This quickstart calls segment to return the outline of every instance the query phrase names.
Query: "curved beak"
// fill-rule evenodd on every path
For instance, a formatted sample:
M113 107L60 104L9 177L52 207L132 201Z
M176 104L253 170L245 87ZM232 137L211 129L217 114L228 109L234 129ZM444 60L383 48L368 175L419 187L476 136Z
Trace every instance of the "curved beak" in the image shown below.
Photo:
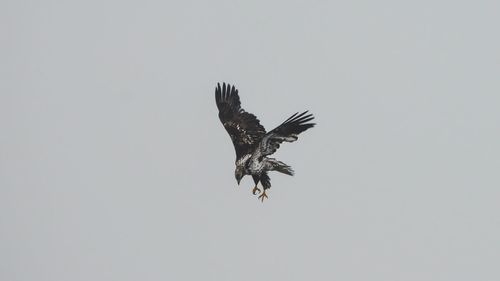
M237 181L238 185L240 185L241 178L238 178Z

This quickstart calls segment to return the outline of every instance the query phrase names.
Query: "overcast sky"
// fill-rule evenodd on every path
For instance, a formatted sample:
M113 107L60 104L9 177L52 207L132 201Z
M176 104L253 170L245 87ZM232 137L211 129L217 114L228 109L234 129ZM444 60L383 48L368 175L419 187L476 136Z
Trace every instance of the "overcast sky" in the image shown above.
M25 1L3 0L0 4L0 279L5 281L216 280L340 280L345 281L500 280L500 112L500 22L498 1L267 1ZM297 111L309 109L316 117L317 126L301 135L297 142L283 145L274 156L295 168L296 177L273 173L269 200L262 203L250 193L254 182L247 176L238 187L234 178L234 148L218 119L213 92L218 80L237 85L244 109L257 115L268 131Z

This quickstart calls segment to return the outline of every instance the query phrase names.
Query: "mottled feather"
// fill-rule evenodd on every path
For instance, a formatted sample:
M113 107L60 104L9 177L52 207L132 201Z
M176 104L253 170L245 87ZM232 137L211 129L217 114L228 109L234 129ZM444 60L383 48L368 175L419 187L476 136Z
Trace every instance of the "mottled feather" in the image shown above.
M233 86L223 83L222 87L218 82L215 92L216 103L219 111L219 118L226 130L230 136L234 146L237 158L238 159L247 154L252 153L259 143L262 138L266 133L265 128L260 123L256 116L242 109L237 89Z
M296 113L290 117L277 127L269 132L265 135L260 143L260 149L261 157L273 154L279 148L281 143L286 142L293 142L297 140L300 133L306 130L315 126L315 123L307 123L315 118L311 114L307 114L308 110L300 114Z

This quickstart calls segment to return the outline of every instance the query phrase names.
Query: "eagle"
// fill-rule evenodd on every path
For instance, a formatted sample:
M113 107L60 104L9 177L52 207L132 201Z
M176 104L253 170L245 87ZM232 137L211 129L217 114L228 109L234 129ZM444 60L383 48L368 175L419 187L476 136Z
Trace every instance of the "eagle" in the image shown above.
M270 180L268 172L275 171L288 175L293 176L294 172L290 166L273 158L267 157L276 152L282 142L293 142L297 140L299 134L316 125L309 122L314 119L313 114L308 114L308 111L300 113L295 113L278 126L271 131L267 132L255 115L247 112L241 108L240 98L237 89L229 84L223 83L222 87L218 82L215 92L215 97L219 119L231 138L236 153L235 170L235 176L238 186L245 175L251 175L254 181L255 185L252 191L253 195L261 194L257 197L263 202L265 198L268 198L266 192L271 186ZM263 188L262 193L258 186L259 181Z

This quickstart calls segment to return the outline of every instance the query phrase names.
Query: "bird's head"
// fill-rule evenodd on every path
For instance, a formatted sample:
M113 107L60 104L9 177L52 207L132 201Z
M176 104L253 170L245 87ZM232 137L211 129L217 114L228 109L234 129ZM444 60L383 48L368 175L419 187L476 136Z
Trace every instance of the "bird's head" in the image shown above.
M236 167L235 172L235 177L238 184L239 185L242 178L243 178L244 174L244 170L240 167Z

